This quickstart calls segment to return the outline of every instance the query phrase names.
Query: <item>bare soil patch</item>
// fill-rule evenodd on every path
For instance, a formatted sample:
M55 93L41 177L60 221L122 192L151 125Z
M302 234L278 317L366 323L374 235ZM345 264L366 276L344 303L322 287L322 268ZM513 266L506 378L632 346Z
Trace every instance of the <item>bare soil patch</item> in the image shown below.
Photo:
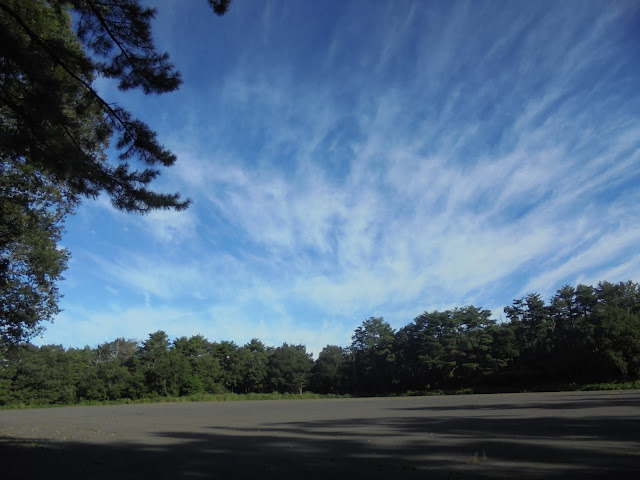
M0 411L0 457L5 478L56 478L119 479L272 478L422 478L636 478L640 469L640 391L618 391L360 399L157 404Z

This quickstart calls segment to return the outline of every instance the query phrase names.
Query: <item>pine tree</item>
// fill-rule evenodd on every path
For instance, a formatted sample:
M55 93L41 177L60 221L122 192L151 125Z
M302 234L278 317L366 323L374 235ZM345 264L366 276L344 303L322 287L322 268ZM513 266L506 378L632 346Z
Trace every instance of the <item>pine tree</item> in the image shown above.
M0 302L0 342L14 342L27 339L39 331L39 323L53 318L58 312L59 295L56 284L65 268L68 253L57 248L65 218L82 198L107 194L115 208L130 212L146 213L156 209L184 210L190 204L177 193L158 193L149 187L162 168L175 164L176 156L160 144L154 131L124 108L101 97L94 87L94 80L101 77L117 80L119 90L141 89L145 94L160 94L176 90L181 84L180 75L169 61L167 54L156 51L151 34L151 23L156 10L141 6L139 0L0 0ZM215 13L222 16L229 8L230 0L207 0ZM116 159L109 159L105 153L110 140L115 140Z

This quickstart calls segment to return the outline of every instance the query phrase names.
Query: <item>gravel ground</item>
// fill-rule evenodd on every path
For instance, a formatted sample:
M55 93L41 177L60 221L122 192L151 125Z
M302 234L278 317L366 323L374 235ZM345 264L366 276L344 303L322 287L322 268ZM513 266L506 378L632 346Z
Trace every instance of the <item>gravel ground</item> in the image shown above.
M0 411L0 458L6 478L37 478L52 477L104 479L288 478L422 478L640 478L640 391L479 395L465 396L205 403L188 403L56 408Z

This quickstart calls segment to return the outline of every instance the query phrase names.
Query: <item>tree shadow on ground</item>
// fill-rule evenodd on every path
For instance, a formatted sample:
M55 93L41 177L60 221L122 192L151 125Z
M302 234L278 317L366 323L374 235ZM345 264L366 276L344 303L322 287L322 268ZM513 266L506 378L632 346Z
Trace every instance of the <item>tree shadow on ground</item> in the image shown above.
M408 417L365 417L343 420L298 422L263 423L256 428L238 428L207 425L200 431L170 431L148 434L142 443L106 441L100 443L35 440L1 439L0 456L6 478L129 479L193 479L252 478L269 479L298 477L308 479L346 478L367 479L412 478L430 479L475 478L636 478L640 460L637 433L640 429L640 420L627 417L603 416L585 419L529 416L491 418L442 416L437 418L412 416Z
M453 405L432 405L417 407L394 407L393 410L423 411L454 411L493 410L504 411L505 409L514 410L531 410L535 409L552 410L567 410L606 409L613 407L637 407L639 406L637 397L628 398L612 395L608 397L595 399L589 398L593 395L573 395L571 400L567 401L549 401L545 399L523 403L515 405L507 402L501 404L495 403L483 404L476 401ZM467 398L481 399L482 395Z

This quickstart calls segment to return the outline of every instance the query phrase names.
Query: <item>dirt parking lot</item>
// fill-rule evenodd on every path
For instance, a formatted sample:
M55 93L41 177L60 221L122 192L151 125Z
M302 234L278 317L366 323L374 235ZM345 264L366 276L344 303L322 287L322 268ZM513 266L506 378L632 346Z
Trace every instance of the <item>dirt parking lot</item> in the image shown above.
M155 404L0 411L0 455L4 478L160 479L233 478L422 478L640 478L640 391L618 392L586 392L363 399Z

